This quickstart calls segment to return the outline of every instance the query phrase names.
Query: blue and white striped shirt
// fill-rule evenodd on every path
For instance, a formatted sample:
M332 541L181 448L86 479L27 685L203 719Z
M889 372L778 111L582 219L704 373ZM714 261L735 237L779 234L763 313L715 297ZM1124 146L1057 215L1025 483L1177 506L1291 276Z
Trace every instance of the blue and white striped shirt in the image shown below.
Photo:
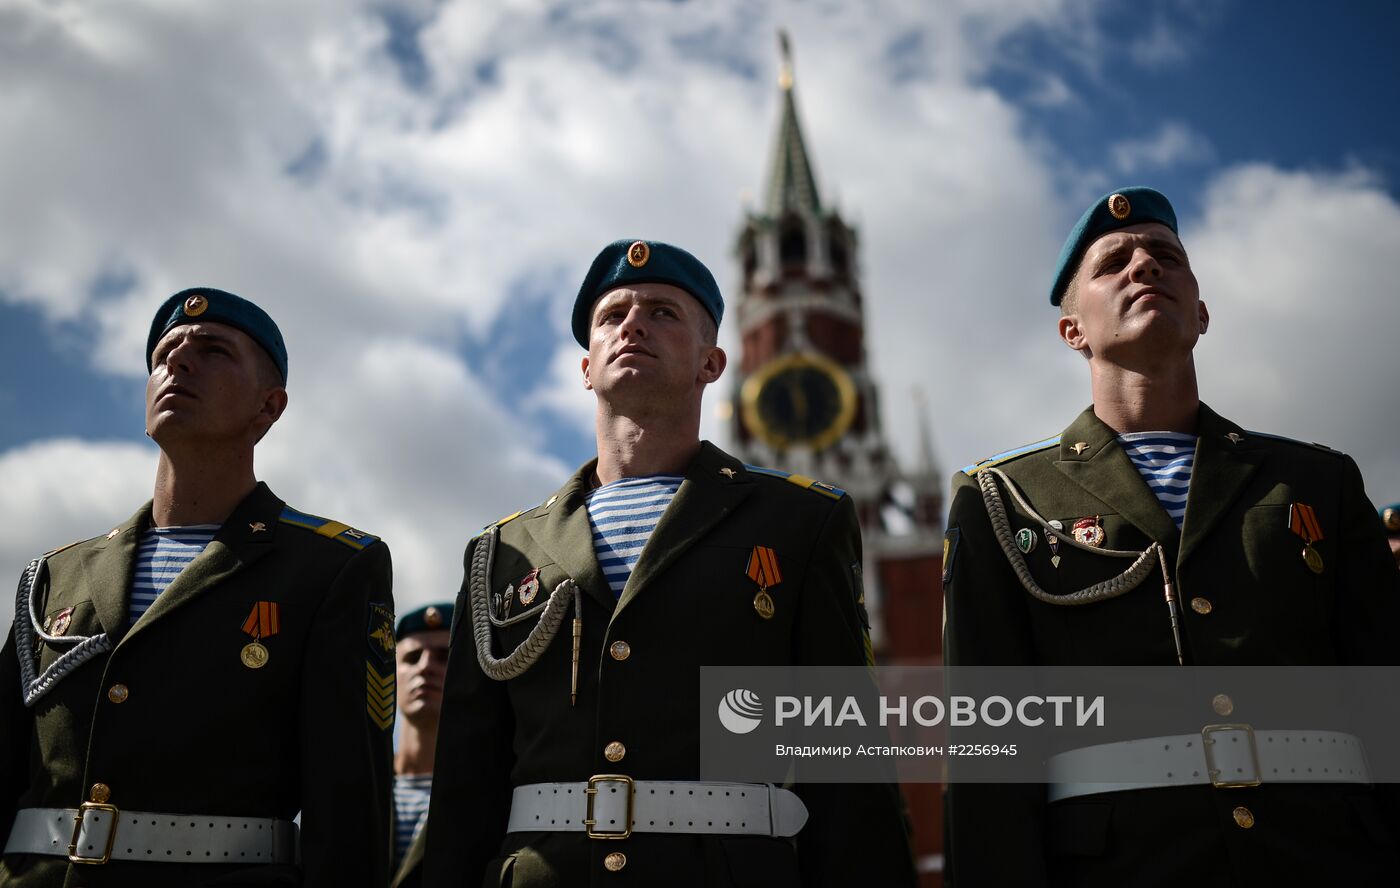
M593 542L599 565L615 594L620 596L630 575L659 520L674 497L684 477L679 475L652 475L623 479L597 488L589 493L585 500L593 535Z
M1147 484L1179 529L1183 526L1187 497L1193 468L1197 439L1194 435L1169 432L1138 432L1119 435L1118 440Z
M128 625L132 626L176 578L204 549L222 525L207 524L182 527L150 528L143 535L138 547L128 615Z
M393 785L393 801L395 808L394 867L400 864L421 827L429 809L432 781L432 774L420 775L395 775Z

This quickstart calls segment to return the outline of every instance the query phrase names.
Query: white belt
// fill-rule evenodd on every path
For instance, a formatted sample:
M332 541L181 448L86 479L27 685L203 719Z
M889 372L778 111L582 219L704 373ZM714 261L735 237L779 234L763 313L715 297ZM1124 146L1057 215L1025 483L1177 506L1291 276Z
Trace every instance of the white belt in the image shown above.
M1141 739L1085 747L1052 756L1047 763L1050 801L1089 794L1146 788L1192 785L1212 785L1218 788L1245 787L1277 782L1311 782L1370 783L1369 771L1360 739L1350 734L1327 731L1254 730L1250 725L1210 725L1198 733ZM1107 775L1124 782L1099 782L1094 779Z
M790 791L767 784L636 780L624 775L596 775L586 782L528 784L514 788L507 832L578 831L599 839L622 839L636 833L751 835L789 837L797 834L809 816L802 800Z
M157 813L119 810L114 806L88 802L79 809L31 808L18 810L3 853L64 856L74 863L103 864L111 860L138 860L152 862L268 864L296 862L298 829L294 822L276 819Z

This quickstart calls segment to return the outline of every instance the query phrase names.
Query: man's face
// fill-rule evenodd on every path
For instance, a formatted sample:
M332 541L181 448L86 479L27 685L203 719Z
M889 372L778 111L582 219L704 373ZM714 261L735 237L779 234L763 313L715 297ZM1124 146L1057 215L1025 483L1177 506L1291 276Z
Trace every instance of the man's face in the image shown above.
M397 677L397 703L404 718L413 719L425 715L435 719L441 711L444 681L449 647L449 632L446 628L413 633L399 640L396 645Z
M668 401L693 396L720 376L726 363L723 351L709 342L710 319L703 306L687 292L669 284L645 283L610 290L596 301L592 311L588 354L582 365L585 386L609 402L627 403Z
M268 378L267 359L259 345L239 329L220 323L194 323L174 327L161 338L152 354L152 368L146 388L146 430L159 443L198 439L231 442L247 439L250 445L260 439L285 408L286 396L279 380Z
M1076 282L1076 297L1069 313L1060 319L1060 333L1067 344L1091 357L1133 356L1189 352L1208 326L1209 316L1187 256L1176 234L1160 223L1142 223L1108 233L1092 243L1080 261Z

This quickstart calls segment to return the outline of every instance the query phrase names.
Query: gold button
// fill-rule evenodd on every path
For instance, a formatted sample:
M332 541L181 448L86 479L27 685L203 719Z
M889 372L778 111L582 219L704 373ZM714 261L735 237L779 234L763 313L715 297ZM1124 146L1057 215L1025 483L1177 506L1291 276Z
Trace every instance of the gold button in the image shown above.
M1198 614L1203 615L1209 614L1212 610L1213 606L1210 601L1202 597L1194 597L1190 603L1192 610Z
M627 659L630 655L630 645L624 641L616 641L610 647L610 655L616 660L621 661Z
M1235 822L1241 829L1249 829L1253 827L1255 823L1255 818L1252 812L1247 807L1239 806L1233 809L1232 815Z
M624 744L618 741L613 741L606 745L604 752L605 758L610 762L616 763L620 761L625 757L626 751Z
M129 691L128 687L120 683L116 683L110 688L107 695L110 701L116 704L119 704L127 700L129 696Z
M1212 700L1212 707L1215 712L1222 716L1228 716L1233 712L1234 706L1233 702L1230 697L1224 694L1218 694Z
M626 855L621 852L611 852L604 857L604 865L607 870L611 872L617 872L621 870L626 866L627 860Z
M90 801L100 804L106 803L110 798L111 794L109 786L101 782L92 785L90 792Z

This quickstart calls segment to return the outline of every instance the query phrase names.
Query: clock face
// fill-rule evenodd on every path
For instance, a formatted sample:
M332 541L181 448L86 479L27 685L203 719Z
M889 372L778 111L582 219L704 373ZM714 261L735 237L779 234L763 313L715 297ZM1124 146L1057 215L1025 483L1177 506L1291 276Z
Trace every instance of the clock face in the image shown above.
M832 361L819 355L800 353L780 357L761 368L745 381L741 393L743 414L747 426L770 446L780 449L799 445L821 450L835 442L849 427L855 415L856 400L854 385L845 370Z

